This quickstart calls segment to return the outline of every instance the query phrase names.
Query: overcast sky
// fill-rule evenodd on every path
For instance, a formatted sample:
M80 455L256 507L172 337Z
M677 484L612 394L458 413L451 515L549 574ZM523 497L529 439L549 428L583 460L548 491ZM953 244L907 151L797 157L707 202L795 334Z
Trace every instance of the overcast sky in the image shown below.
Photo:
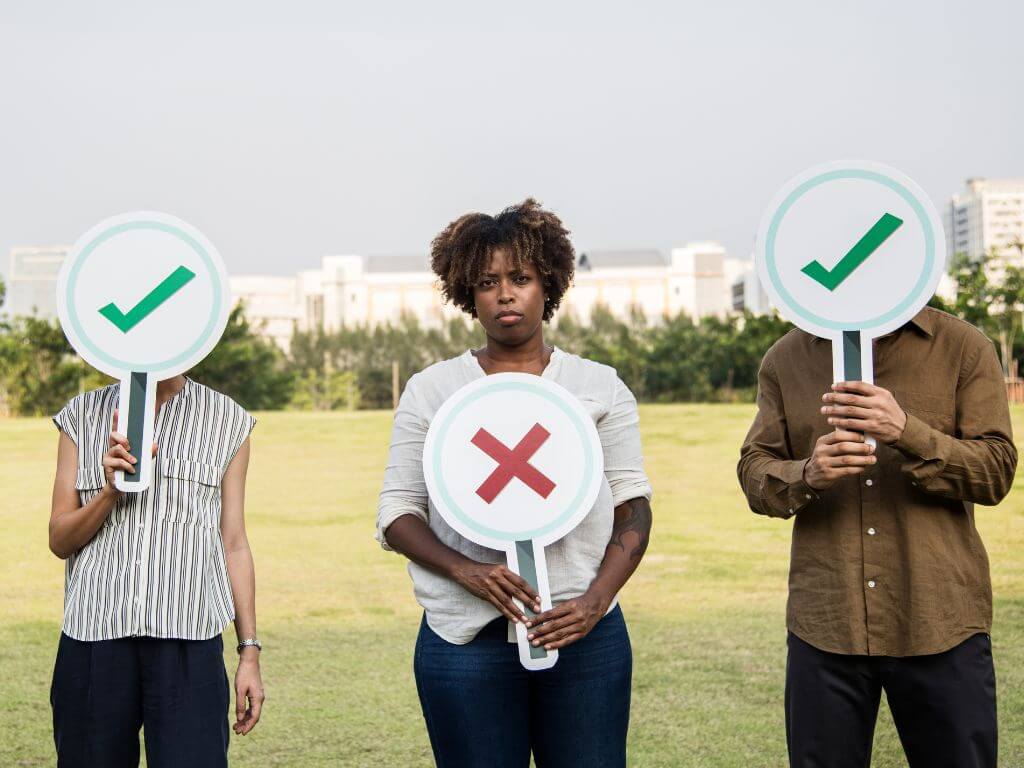
M287 274L316 265L325 253L425 254L430 240L449 220L470 209L492 212L532 194L563 217L579 249L669 247L698 239L719 239L735 256L748 257L762 209L783 181L812 163L857 156L894 165L916 179L940 206L971 176L1024 176L1024 2L998 2L616 2L295 2L268 4L165 3L162 9L100 1L5 3L0 7L0 270L6 274L11 246L68 243L107 215L138 209L164 210L195 224L218 246L232 273Z

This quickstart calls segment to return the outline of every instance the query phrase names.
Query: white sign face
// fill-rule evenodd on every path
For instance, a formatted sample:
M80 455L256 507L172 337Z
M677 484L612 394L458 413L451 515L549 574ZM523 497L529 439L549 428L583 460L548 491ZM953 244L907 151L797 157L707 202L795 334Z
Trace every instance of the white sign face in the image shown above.
M196 365L215 346L224 329L231 303L225 266L215 248L202 234L181 220L161 213L139 211L105 220L80 237L64 262L57 283L57 305L62 327L75 349L90 365L118 379L131 372L147 373L157 380L171 378Z
M509 567L537 589L542 611L552 608L544 546L564 537L590 512L603 483L603 451L594 422L576 397L560 386L539 376L506 373L487 376L467 384L450 397L435 414L425 440L423 458L424 475L432 505L451 527L470 541L506 552ZM521 664L529 670L548 669L557 662L558 652L530 646L524 624L515 624ZM528 617L534 614L528 607L519 606Z
M198 230L170 215L154 212L136 212L110 218L93 227L77 241L63 263L57 280L57 307L63 331L79 355L92 366L120 381L118 430L127 436L137 462L134 473L116 472L116 487L123 491L142 491L148 488L152 472L152 455L147 449L153 440L156 382L181 374L201 361L217 345L226 325L230 307L228 280L223 261L214 247Z
M816 166L791 179L777 194L761 222L755 253L761 283L781 314L800 328L819 337L839 340L844 332L858 331L870 339L895 330L911 319L934 294L946 264L945 234L937 211L919 186L899 171L875 163L848 161Z
M597 497L603 475L603 454L593 421L573 395L547 379L525 374L496 374L470 383L446 401L433 420L424 447L424 472L431 500L448 523L464 537L491 548L506 549L510 542L532 540L543 545L561 538L587 515Z

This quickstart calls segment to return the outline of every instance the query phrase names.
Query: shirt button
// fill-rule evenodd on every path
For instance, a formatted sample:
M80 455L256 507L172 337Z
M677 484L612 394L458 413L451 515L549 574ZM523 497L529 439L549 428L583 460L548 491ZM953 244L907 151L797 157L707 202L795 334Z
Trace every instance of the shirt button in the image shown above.
M810 494L805 494L805 498L808 500L810 500L812 499L812 495Z
M789 514L794 514L794 510L793 508L789 508L788 511Z
M873 480L871 479L867 479L865 482L866 485L870 487L871 486L873 485Z
M877 583L873 580L869 580L868 583L868 587L872 589L874 589Z
M868 535L874 536L876 533L876 529L870 526L867 530Z

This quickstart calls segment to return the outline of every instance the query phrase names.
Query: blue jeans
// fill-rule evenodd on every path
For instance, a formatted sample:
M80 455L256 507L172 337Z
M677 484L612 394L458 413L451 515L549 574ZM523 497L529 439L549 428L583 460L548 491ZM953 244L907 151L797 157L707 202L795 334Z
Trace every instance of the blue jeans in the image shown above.
M531 750L538 768L600 768L625 766L631 686L632 652L624 618L618 605L584 638L560 650L557 664L549 670L529 672L520 665L516 643L507 642L507 620L501 617L488 624L472 641L462 646L449 643L432 631L423 619L416 644L414 666L417 688L436 763L441 768L528 768Z

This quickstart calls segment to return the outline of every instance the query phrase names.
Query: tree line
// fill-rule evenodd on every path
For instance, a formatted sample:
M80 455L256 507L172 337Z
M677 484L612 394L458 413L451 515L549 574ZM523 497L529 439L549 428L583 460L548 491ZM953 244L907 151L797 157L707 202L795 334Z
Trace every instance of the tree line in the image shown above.
M480 327L467 319L454 318L439 327L423 327L411 316L390 325L294 333L287 355L260 334L244 316L243 306L233 308L221 342L189 375L198 381L226 393L251 410L327 410L389 407L410 376L433 363L485 343ZM585 325L566 314L544 332L546 340L565 350L614 367L641 402L752 401L755 395L757 372L762 355L792 327L776 315L735 314L694 320L683 313L650 325L638 310L621 320L605 307L598 307ZM0 317L0 412L27 416L53 414L76 393L108 384L111 380L76 357L57 321L32 316ZM991 255L976 261L958 255L950 265L956 293L949 302L936 297L930 303L976 325L996 341L1007 376L1015 376L1024 348L1020 330L1024 301L1024 272L1018 266L1003 266ZM0 308L5 288L0 280Z

